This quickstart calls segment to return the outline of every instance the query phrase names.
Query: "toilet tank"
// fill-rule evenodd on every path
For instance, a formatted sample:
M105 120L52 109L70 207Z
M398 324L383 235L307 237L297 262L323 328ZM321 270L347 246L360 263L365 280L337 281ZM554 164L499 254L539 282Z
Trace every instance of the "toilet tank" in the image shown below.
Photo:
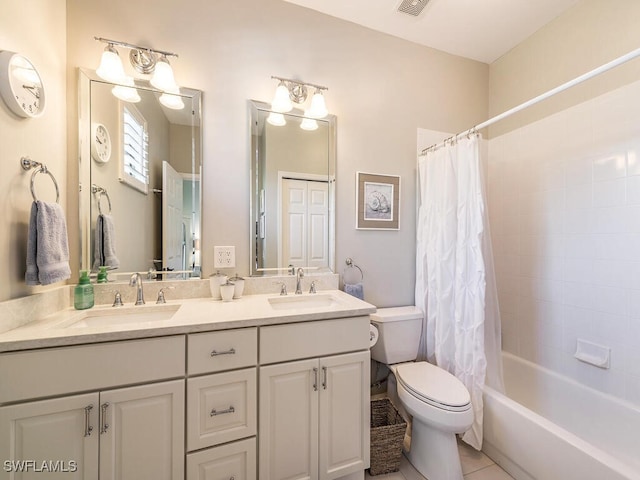
M386 365L415 360L417 356L421 334L423 313L418 307L412 306L403 306L405 307L379 308L376 313L370 315L371 323L378 329L379 335L378 341L371 349L371 358Z

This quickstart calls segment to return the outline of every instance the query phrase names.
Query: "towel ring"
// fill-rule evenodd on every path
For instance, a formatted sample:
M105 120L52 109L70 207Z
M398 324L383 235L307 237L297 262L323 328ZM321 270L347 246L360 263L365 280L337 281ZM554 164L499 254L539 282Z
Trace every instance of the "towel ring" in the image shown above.
M99 214L103 214L101 206L101 201L103 194L107 198L109 210L107 214L111 214L112 209L112 205L107 190L94 184L92 187L92 193L97 194L97 199L96 197L98 208Z
M360 282L361 280L362 282L364 277L362 269L352 261L352 259L348 257L347 259L346 257L345 264L347 265L347 269L345 269L345 271L348 269L357 269L360 273L360 278L361 276Z
M21 157L21 165L24 170L28 170L32 168L38 168L32 172L30 183L30 190L34 201L38 201L35 191L34 185L35 177L38 173L44 173L49 175L54 184L56 192L56 203L59 203L60 194L59 187L55 178L53 175L43 163L31 160L29 157Z

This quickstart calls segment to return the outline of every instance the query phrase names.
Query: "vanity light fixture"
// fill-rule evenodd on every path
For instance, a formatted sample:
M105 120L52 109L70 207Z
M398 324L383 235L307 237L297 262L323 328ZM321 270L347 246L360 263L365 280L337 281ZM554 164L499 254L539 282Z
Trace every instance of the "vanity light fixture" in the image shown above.
M115 47L123 47L130 50L129 59L132 66L136 71L144 75L153 75L150 81L151 85L164 92L160 97L160 102L169 108L176 109L184 109L184 104L179 95L179 87L175 80L173 71L167 57L179 57L175 53L153 49L119 41L107 39L100 37L94 37L94 39L107 44L101 58L101 62L96 72L100 77L109 82L119 84L111 90L114 95L124 101L131 102L140 101L133 78L125 74L121 58Z
M290 79L274 76L270 77L279 81L271 107L273 112L282 113L286 113L292 109L294 103L302 106L308 98L308 91L307 87L311 87L315 89L309 109L305 111L305 117L309 117L312 119L318 119L326 117L328 113L322 91L329 89L327 87ZM312 125L308 121L305 126Z
M153 76L150 81L151 85L163 91L169 91L178 89L178 86L175 80L173 71L165 54L162 54L156 62Z
M321 89L316 89L311 101L311 106L307 113L310 117L318 119L326 117L328 114L323 94Z
M119 83L126 77L122 62L117 51L114 47L112 43L108 43L103 52L102 55L100 64L96 71L99 76L105 80L112 83Z
M294 108L289 95L289 90L287 86L284 81L280 81L276 89L275 95L271 105L273 111L279 113L285 113L290 111Z

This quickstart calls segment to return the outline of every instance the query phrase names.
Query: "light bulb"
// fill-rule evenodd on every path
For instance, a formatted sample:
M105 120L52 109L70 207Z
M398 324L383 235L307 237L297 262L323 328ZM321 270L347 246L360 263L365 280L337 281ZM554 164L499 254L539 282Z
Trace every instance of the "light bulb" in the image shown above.
M282 126L286 125L286 121L283 114L275 112L271 112L267 118L267 122L275 126Z
M119 83L123 84L114 86L112 90L112 94L121 100L126 102L133 103L137 103L141 101L141 98L138 93L133 79L132 77L124 77L126 78Z
M309 131L313 131L318 129L318 124L316 120L311 118L306 118L309 112L305 111L305 117L302 121L300 125L301 129Z
M289 90L283 81L281 81L278 86L275 93L274 98L271 105L272 111L280 113L285 113L291 111L293 107L289 94Z
M113 83L122 83L124 78L126 77L122 62L117 51L112 44L108 44L104 51L103 51L100 64L96 72L98 76L107 81Z
M173 71L166 56L162 55L157 61L155 67L154 74L150 81L151 85L160 90L167 91L176 90L178 86L175 80Z
M179 110L184 109L185 105L180 94L179 88L176 88L169 91L163 93L159 98L160 103L166 107L170 109Z
M314 94L311 101L311 106L307 113L309 117L314 118L323 118L327 116L328 112L325 102L324 97L321 90L317 89Z

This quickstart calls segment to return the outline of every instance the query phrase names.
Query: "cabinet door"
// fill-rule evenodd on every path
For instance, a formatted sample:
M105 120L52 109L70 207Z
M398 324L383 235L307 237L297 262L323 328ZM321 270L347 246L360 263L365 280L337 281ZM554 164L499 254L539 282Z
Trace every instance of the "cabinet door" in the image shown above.
M184 474L184 380L174 381L100 392L100 480L181 480Z
M260 367L259 464L260 480L300 479L317 479L318 471L318 398L319 364L317 359L313 359L264 367Z
M0 458L3 463L0 476L14 480L57 478L92 480L98 480L98 438L99 434L97 426L98 394L94 393L28 403L0 408Z
M369 438L370 394L369 381L370 357L368 351L322 358L320 362L319 438L319 464L320 480L333 479L365 469L369 466Z

